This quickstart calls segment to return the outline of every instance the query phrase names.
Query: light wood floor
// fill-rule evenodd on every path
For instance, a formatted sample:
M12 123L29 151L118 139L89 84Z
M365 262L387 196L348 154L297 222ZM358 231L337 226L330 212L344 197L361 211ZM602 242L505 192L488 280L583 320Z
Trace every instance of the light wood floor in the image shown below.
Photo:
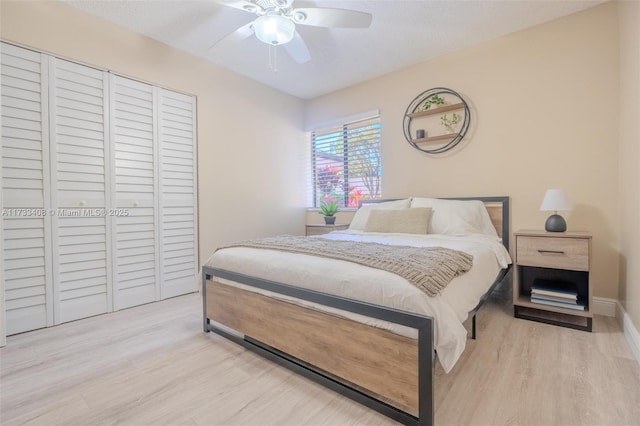
M287 424L292 425L392 424L389 419L243 349L213 334L204 334L201 329L201 301L198 294L182 297L16 336L9 337L7 347L0 349L0 423L5 426L19 424L61 425L119 424L134 425L239 425ZM438 365L436 369L436 423L443 425L622 425L640 424L640 365L634 360L615 319L596 316L594 323L594 334L512 318L508 286L504 286L478 314L479 340L468 342L467 349L452 372L446 375Z

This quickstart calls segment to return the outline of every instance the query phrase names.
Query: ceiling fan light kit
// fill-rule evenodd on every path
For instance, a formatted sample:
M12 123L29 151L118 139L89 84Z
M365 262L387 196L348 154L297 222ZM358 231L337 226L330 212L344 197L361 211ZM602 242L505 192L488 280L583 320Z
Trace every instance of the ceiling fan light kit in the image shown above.
M253 27L256 37L263 42L270 45L279 45L287 43L291 41L295 32L295 26L294 22L287 18L276 14L269 14L258 17L253 23Z

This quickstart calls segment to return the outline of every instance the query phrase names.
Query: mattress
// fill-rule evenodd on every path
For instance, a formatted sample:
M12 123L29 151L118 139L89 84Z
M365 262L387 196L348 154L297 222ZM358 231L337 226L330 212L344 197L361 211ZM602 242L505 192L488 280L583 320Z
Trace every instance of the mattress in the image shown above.
M351 230L346 230L313 237L337 240L348 240L420 247L445 247L465 252L473 255L473 266L471 270L457 277L436 297L429 296L401 277L392 273L349 262L301 254L262 249L239 247L217 250L205 264L210 267L217 268L365 302L434 317L434 344L440 364L447 373L451 370L464 350L467 338L467 332L463 324L469 313L493 284L501 269L507 268L511 261L508 252L497 238L484 235L455 236L373 233ZM413 338L417 336L417 330L396 324L280 295L226 280L219 280L227 284L268 295L304 306L324 311Z

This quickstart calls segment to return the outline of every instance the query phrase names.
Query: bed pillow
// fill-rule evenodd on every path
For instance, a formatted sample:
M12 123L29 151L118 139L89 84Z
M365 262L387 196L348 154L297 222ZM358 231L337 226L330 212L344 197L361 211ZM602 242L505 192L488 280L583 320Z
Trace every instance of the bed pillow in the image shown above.
M411 199L401 199L403 200L398 200L378 203L364 204L357 210L353 218L349 227L350 230L355 230L364 231L369 215L372 210L379 210L400 209L409 208L411 203Z
M483 234L498 238L498 236L483 202L479 200L447 200L431 198L412 198L411 207L429 207L433 209L428 230L429 234L459 235Z
M431 208L407 208L401 209L384 210L378 209L371 210L364 230L366 232L398 233L419 234L427 234L428 230L429 220L432 210Z

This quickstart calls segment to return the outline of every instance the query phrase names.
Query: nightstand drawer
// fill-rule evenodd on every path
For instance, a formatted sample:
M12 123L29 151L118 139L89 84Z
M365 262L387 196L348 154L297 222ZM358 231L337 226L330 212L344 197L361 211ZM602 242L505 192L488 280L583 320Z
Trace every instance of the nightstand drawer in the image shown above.
M321 235L329 233L335 231L340 230L344 230L349 228L349 224L335 224L331 225L323 224L312 224L310 225L306 225L306 236Z
M527 236L517 236L516 243L516 251L517 263L521 265L582 271L589 271L589 240L584 238L541 237Z

